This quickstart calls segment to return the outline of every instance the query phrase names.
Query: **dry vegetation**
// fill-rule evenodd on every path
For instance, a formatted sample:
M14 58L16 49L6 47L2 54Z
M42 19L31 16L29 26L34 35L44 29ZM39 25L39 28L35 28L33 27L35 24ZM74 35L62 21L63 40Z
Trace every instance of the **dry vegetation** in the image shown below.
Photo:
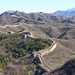
M42 38L49 39L50 37L55 40L57 44L57 48L52 52L47 55L43 56L43 58L45 65L49 67L51 71L56 70L58 67L58 72L60 72L59 69L60 69L59 67L61 67L66 61L71 59L74 58L75 58L75 24L67 23L67 21L61 18L59 18L55 16L49 14L41 13L33 13L27 14L22 12L18 12L18 11L16 12L11 14L7 12L6 12L1 15L0 16L0 25L4 25L8 24L12 25L11 27L7 26L8 27L2 28L0 26L0 35L7 33L11 31L15 32L13 33L19 33L22 29L26 29L22 32L30 32L32 33L34 38ZM32 74L33 72L36 73L32 75L40 75L46 71L42 72L44 71L40 69L41 70L35 70L38 69L38 63L39 64L37 60L36 62L37 64L34 64L34 59L32 58L27 58L23 61L22 59L22 61L18 63L14 63L11 65L8 64L0 73L5 73L2 75L26 75L28 71L29 74L32 70L33 71ZM58 74L56 71L54 75L64 75L65 74L59 73L61 74ZM14 28L13 23L17 25L17 27L15 27ZM0 52L2 52L3 54L2 48L0 48ZM64 72L64 68L63 67L63 71L61 69L61 72L63 72ZM66 23L61 23L64 21ZM66 74L65 75L69 75L70 74ZM10 15L5 15L8 14ZM1 18L2 17L4 18Z
M59 39L57 38L60 34L61 36L61 32L62 33L60 29L64 28L66 26L64 25L65 26L53 25L54 26L50 25L46 24L48 25L35 25L31 24L33 25L27 24L21 23L23 24L21 24L17 27L7 27L3 29L8 32L8 30L9 32L11 28L13 32L15 30L17 32L24 28L26 32L27 31L28 31L32 33L35 38L40 37L40 38L44 38L48 39L50 37L46 36L49 34L46 35L46 31L47 33L49 26L50 28L51 26L50 31L51 29L52 28L51 34L48 36L52 35L52 37L58 44L56 49L52 52L47 55L43 56L44 63L49 67L51 71L57 68L58 68L63 65L66 61L75 57L75 53L74 52L75 48L74 43L75 45L75 40L71 38L73 37L72 36L68 36L70 37L68 41L68 38L67 40L63 39ZM16 73L21 72L22 73L26 73L24 71L26 71L21 68L23 71L22 71L18 68L17 67L17 65L14 70L13 68L14 67L10 67L4 70L6 70L6 74L8 71L9 75L11 72L11 75L13 75L12 69L14 71L15 75L16 75ZM15 71L15 69L19 69L18 70L18 71L19 72ZM31 71L30 69L29 71Z
M52 52L47 55L44 56L43 59L45 63L51 70L51 71L55 69L60 67L61 66L68 60L69 60L69 57L73 55L74 55L74 52L73 54L69 48L66 48L62 46L62 45L58 44L57 48ZM48 60L47 61L47 59L48 59Z

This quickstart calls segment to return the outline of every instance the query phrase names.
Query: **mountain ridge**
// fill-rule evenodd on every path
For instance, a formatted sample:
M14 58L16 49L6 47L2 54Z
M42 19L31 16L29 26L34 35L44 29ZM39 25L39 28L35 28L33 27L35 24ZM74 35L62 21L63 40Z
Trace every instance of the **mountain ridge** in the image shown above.
M30 23L34 24L38 24L43 23L41 24L48 23L50 24L53 20L54 23L54 21L59 22L60 20L61 19L55 16L50 14L40 13L26 13L17 11L13 13L7 12L5 12L0 15L0 24L4 25L7 24L11 24L20 22L23 23L28 23L32 24ZM3 23L3 21L4 21L4 22Z
M53 23L66 23L66 21L64 21L65 19L64 18L61 18L51 14L47 14L47 13L24 13L24 12L15 11L14 13L11 13L11 12L5 12L0 15L0 25L6 25L7 23L8 25L15 24L15 23L28 23L28 24L45 24L46 23L46 24L53 24ZM74 20L69 20L69 22L67 21L69 23L75 23ZM67 19L66 19L67 20ZM64 22L63 21L64 21Z
M67 9L66 11L75 11L75 8L69 8L71 9Z
M63 10L59 10L51 14L58 16L60 15L65 16L63 15L68 16L75 16L75 8L71 8L73 9L69 9L62 11Z

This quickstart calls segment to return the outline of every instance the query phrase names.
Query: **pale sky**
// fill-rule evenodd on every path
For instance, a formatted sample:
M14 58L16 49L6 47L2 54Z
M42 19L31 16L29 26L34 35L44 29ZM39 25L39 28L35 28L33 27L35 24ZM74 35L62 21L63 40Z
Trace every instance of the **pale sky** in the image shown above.
M52 13L58 10L66 10L70 8L75 8L75 0L0 0L0 13L1 13L5 11L12 10L17 10L22 12L22 11L27 13L32 12L39 12Z

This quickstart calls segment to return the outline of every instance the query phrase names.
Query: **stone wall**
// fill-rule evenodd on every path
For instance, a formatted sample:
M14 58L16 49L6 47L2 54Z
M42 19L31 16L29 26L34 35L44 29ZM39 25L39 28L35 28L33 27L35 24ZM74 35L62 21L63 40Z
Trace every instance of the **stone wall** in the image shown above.
M45 65L43 60L42 57L50 52L51 52L56 48L57 44L56 45L55 41L53 41L53 44L47 48L39 51L38 52L34 52L33 55L34 58L38 57L40 62L41 62L40 67L41 67L46 71L50 72L50 69Z

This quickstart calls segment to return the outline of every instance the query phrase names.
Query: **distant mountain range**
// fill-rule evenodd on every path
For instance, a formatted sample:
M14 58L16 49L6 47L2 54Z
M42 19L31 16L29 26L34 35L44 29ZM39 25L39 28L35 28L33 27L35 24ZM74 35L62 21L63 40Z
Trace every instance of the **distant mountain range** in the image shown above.
M19 10L7 10L9 11L5 11L8 12L13 13Z
M75 23L74 19L75 20L75 17L70 17L69 19L68 17L58 17L52 14L48 14L48 13L42 13L41 11L40 13L24 13L24 12L19 12L19 11L7 11L3 13L0 15L0 25L6 25L7 24L9 25L9 24L15 24L15 23L28 23L28 24L54 24L54 23ZM75 11L74 12L75 12ZM75 14L75 13L74 14Z
M72 9L67 9L67 11L75 11L75 8L70 8Z
M51 14L58 16L65 16L63 15L68 16L75 16L75 8L71 8L73 9L69 9L64 11L60 11L60 10L53 13Z

